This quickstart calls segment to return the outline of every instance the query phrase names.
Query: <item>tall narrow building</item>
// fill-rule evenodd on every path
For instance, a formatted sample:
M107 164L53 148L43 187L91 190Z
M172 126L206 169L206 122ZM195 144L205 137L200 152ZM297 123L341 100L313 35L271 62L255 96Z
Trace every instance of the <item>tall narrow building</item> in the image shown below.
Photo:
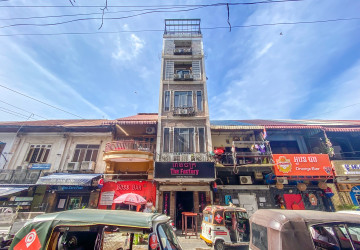
M214 163L209 160L209 152L212 151L206 81L203 45L199 19L166 19L163 43L160 88L157 148L157 153L155 167L155 180L159 182L158 189L158 209L176 219L180 210L199 212L207 203L211 203L212 197L209 183L215 179Z

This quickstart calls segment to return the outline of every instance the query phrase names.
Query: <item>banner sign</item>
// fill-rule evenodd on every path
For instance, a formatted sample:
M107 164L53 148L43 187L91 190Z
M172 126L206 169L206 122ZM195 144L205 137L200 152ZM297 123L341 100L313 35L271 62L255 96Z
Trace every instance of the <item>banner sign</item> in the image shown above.
M273 158L275 163L274 168L274 172L276 176L321 176L332 177L333 175L332 166L328 154L273 154Z
M34 164L30 165L30 169L33 170L49 170L51 168L51 164L45 163L47 164Z
M360 175L360 161L358 160L333 160L332 163L334 167L335 173L336 176L353 175Z
M213 162L155 162L154 179L163 178L208 178L215 179L215 168Z
M102 205L112 205L114 199L115 191L110 191L106 192L102 192L101 195L99 204Z
M101 190L99 206L97 207L100 209L106 209L108 205L112 205L112 209L115 209L116 203L112 201L121 195L129 193L134 193L142 196L147 202L152 202L155 206L156 200L156 184L151 181L147 181L105 181ZM110 196L109 192L113 192L113 198L110 203L107 199L109 198L103 198L103 194ZM106 201L101 202L101 199L105 199ZM105 202L107 205L103 205Z
M170 215L170 192L163 192L163 214Z

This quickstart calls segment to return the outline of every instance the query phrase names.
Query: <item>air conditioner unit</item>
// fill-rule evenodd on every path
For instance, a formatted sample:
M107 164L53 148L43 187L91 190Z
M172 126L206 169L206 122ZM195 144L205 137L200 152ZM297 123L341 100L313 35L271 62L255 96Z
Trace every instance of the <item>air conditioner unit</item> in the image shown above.
M66 170L71 171L78 171L79 169L79 162L69 162L67 165L67 166Z
M190 79L191 78L191 74L184 74L184 79Z
M338 186L339 191L346 192L350 192L352 188L352 185L350 184L341 184L339 183L337 184Z
M146 127L146 134L154 134L155 132L155 127Z
M12 176L12 172L2 172L4 173L0 173L0 181L8 181L10 180Z
M81 164L81 165L80 169L83 170L90 171L94 171L95 167L95 162L91 161L83 161Z
M26 177L27 180L32 183L36 183L37 179L38 180L40 173L39 171L32 171L31 173L30 171Z
M238 177L240 178L240 184L252 184L252 181L251 176L242 176Z
M288 184L288 180L287 177L278 177L276 178L277 182L277 183L286 184Z
M174 79L181 79L181 74L174 74Z
M254 175L256 180L262 180L264 178L262 172L255 172Z

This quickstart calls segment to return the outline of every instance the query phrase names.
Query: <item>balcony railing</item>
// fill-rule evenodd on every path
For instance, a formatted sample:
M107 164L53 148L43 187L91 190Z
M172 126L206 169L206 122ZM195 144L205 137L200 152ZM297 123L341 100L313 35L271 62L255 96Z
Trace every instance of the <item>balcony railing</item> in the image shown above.
M268 164L272 162L272 156L270 152L261 153L257 152L236 152L234 156L231 152L225 152L225 153L213 156L216 162L221 164L225 166L228 165L234 166L234 160L236 161L236 165L240 165L259 164Z
M210 154L206 153L162 153L159 158L159 161L164 162L203 162L214 161Z
M177 81L190 81L194 80L193 74L192 73L188 73L182 74L177 73L175 74L174 75L174 80Z
M176 116L193 116L195 115L195 111L194 107L175 107L173 110L173 115Z
M147 152L153 153L154 151L154 144L151 143L146 141L130 140L123 140L119 141L115 141L107 143L105 147L105 152L116 151L131 150Z
M175 48L174 51L174 55L192 55L192 48L188 48L184 47L185 48Z

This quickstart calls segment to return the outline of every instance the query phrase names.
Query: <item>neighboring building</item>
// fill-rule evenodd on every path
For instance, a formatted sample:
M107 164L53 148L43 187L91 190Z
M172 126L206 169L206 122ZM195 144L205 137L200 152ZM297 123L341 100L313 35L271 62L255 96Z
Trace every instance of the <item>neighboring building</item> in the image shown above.
M2 185L2 205L16 207L20 205L22 210L29 211L57 211L87 206L96 207L99 193L96 189L97 185L93 185L92 180L98 178L105 169L105 164L102 159L102 153L105 149L106 143L112 140L112 126L103 124L105 120L46 120L48 121L0 122L0 140L12 133L16 134L15 139L9 152L11 152L11 160L7 162L6 169L0 171L0 181Z
M157 119L158 117L156 113L140 113L136 115L106 122L115 127L114 134L114 140L107 142L103 158L106 165L104 173L104 182L101 191L101 195L98 207L102 209L119 209L123 205L112 202L118 197L123 194L130 193L135 193L144 197L148 203L152 203L156 206L156 185L153 180L155 150L156 140ZM129 208L125 204L125 208Z
M159 114L158 119L156 158L154 179L159 183L158 210L178 219L180 211L189 211L200 212L207 203L211 203L212 196L209 183L215 179L213 162L209 161L209 152L212 150L207 95L205 66L203 46L200 25L200 19L166 19L163 40L162 63L160 86Z

